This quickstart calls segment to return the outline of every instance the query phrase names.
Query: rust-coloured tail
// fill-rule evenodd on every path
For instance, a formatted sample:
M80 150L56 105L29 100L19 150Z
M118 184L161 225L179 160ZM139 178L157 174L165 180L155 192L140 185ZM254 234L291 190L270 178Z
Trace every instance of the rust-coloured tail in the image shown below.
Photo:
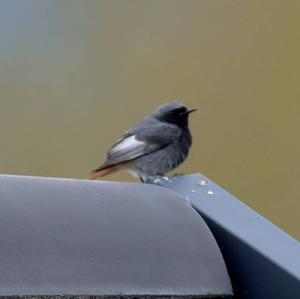
M87 179L94 180L100 177L102 177L113 172L117 171L117 167L116 166L112 166L107 168L101 169L97 169L92 172L91 173L88 177Z

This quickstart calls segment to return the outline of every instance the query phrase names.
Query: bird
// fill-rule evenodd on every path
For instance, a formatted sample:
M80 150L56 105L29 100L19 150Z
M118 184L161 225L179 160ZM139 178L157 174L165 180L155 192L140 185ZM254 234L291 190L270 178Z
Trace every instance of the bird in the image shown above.
M159 106L155 111L132 127L125 132L108 150L106 156L106 160L89 174L88 179L93 180L107 175L124 168L128 170L143 182L149 177L154 176L163 176L180 165L188 156L189 151L192 144L192 136L189 127L189 114L197 110L194 108L187 108L182 102L172 101Z

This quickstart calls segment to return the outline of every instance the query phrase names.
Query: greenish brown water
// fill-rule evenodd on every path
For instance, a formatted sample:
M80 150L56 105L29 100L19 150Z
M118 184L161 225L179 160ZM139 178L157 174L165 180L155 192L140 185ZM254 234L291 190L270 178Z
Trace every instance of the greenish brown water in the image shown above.
M5 0L0 2L0 129L1 139L0 172L5 173L82 178L104 158L106 149L130 126L153 110L156 106L171 99L179 99L188 105L199 108L198 112L192 115L191 124L194 137L194 144L189 159L177 172L202 172L295 237L300 238L299 196L300 160L299 116L300 108L300 1L222 1L128 0L124 1L76 0L30 1ZM112 180L135 180L124 172L107 177Z

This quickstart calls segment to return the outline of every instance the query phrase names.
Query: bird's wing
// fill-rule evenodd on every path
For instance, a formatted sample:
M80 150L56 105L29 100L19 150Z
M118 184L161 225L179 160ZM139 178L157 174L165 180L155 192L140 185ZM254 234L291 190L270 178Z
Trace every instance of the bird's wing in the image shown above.
M137 126L133 128L128 131L111 147L107 153L107 158L105 162L97 169L100 169L114 165L132 160L143 155L151 153L168 145L173 142L178 138L180 134L180 130L177 126L161 123L157 124L152 124L147 127L143 127Z

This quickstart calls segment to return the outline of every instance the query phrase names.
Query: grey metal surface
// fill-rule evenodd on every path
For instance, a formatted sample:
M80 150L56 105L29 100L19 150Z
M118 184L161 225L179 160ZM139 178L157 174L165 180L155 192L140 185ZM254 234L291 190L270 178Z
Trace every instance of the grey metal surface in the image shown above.
M224 262L219 249L211 233L202 219L177 193L152 185L63 179L58 179L12 176L0 176L0 295L60 295L64 294L79 295L133 295L137 296L148 295L189 295L198 296L229 295L233 292Z
M203 217L213 233L221 249L231 277L235 293L239 298L256 299L271 299L300 298L300 243L274 225L207 178L200 174L178 176L171 178L150 178L147 182L166 187L175 191L184 196Z

